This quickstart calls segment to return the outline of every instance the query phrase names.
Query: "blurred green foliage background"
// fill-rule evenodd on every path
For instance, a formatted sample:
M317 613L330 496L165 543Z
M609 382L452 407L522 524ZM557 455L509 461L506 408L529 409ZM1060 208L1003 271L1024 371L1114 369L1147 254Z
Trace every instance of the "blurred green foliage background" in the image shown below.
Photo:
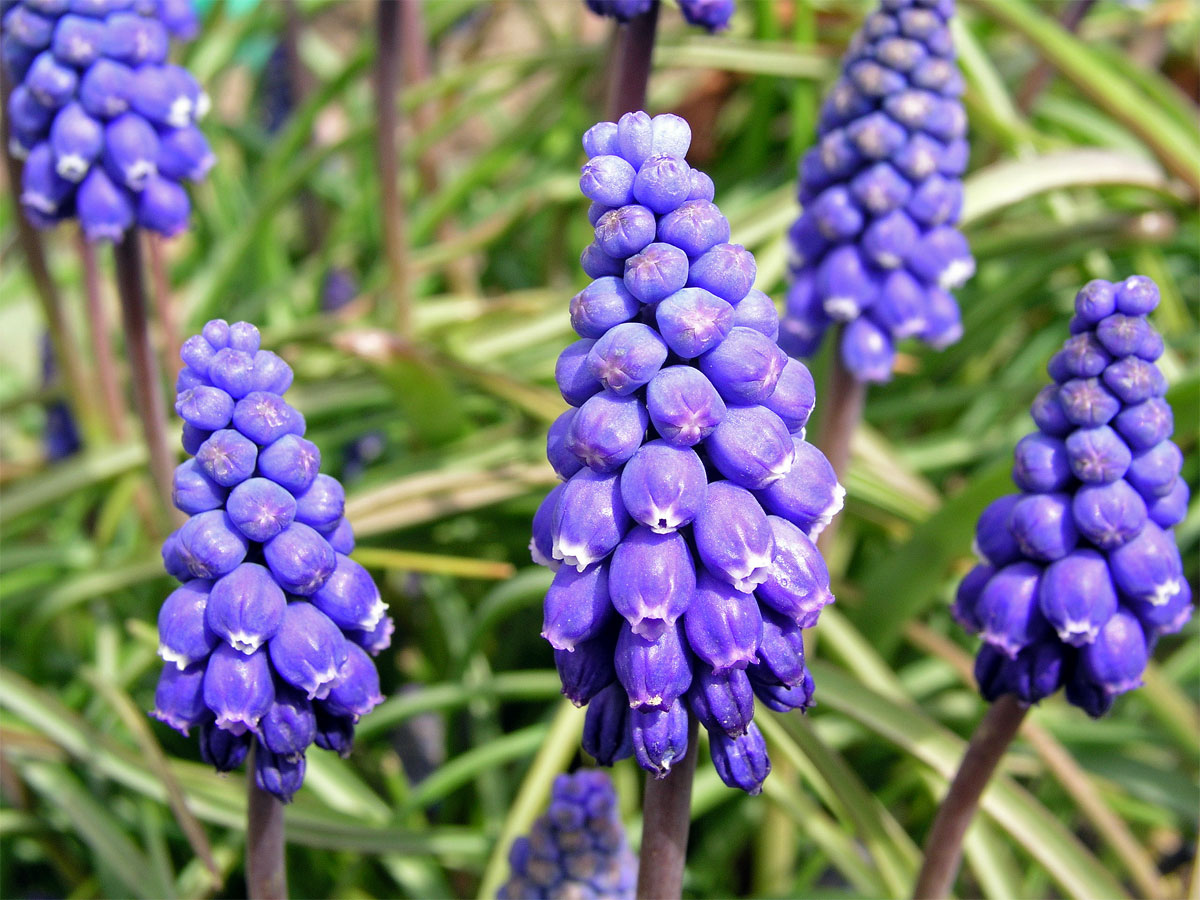
M577 254L592 239L577 186L581 132L602 117L610 27L575 0L436 0L423 5L430 70L411 72L401 100L415 342L395 339L382 248L371 79L375 48L372 3L304 0L295 7L302 75L290 79L280 62L288 5L215 4L183 57L216 101L205 126L220 163L194 195L193 229L163 249L172 305L188 334L210 317L253 320L298 373L292 394L331 473L345 479L362 562L376 573L398 624L393 648L378 660L388 701L363 723L349 761L313 750L306 787L288 812L293 896L494 896L509 842L543 807L552 776L577 761L582 714L561 702L549 647L537 636L548 573L528 563L528 521L554 477L544 459L544 430L563 407L551 380L554 359L570 338L566 303L585 282ZM760 799L726 789L701 762L685 893L696 896L907 897L934 807L984 706L969 681L971 643L948 617L948 599L969 562L973 523L985 503L1008 488L1013 443L1032 428L1027 409L1066 330L1074 292L1091 277L1153 276L1164 297L1154 319L1170 347L1163 362L1190 484L1199 477L1200 355L1197 351L1200 7L1188 0L1095 3L1074 36L1056 21L1066 4L1020 0L962 0L957 35L973 144L964 223L980 268L960 294L966 336L944 353L906 346L895 381L871 390L831 563L838 603L823 614L812 657L819 706L805 718L761 715L775 768ZM80 453L48 464L42 442L47 409L64 387L39 380L43 320L16 239L8 196L0 207L0 327L4 350L0 370L0 789L0 895L7 897L238 897L242 891L243 781L209 772L192 743L147 718L157 674L155 612L170 586L157 558L160 535L138 511L150 487L142 446L87 429ZM1035 710L967 842L962 891L971 896L1179 896L1194 876L1200 790L1200 645L1195 622L1159 646L1144 686L1095 723L1057 697ZM688 116L696 136L689 162L710 172L734 236L758 255L760 288L782 299L797 158L813 137L815 111L846 42L871 5L859 0L742 0L730 33L708 37L664 14L648 106ZM79 336L87 337L76 237L64 227L45 236L51 268ZM640 774L629 760L614 772L635 840ZM1194 584L1200 519L1196 499L1176 534ZM329 279L355 285L341 310L321 310ZM108 289L109 340L121 358L114 297ZM811 363L821 389L826 360Z

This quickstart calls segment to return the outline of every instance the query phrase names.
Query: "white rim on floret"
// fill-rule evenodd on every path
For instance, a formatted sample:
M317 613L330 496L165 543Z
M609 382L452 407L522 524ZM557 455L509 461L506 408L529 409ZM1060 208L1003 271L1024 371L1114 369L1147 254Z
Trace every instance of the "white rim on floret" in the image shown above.
M172 101L166 117L167 124L176 128L186 127L191 122L194 108L193 102L187 96L180 96Z
M1156 585L1153 594L1145 598L1152 606L1162 606L1167 603L1182 590L1182 584L1180 578L1170 578Z
M810 527L807 534L810 540L815 540L827 526L831 523L833 518L843 509L846 490L840 483L835 483L830 504L826 508L817 518Z
M32 191L24 191L21 196L21 201L23 205L34 209L47 215L52 215L57 211L57 206L50 197L40 193Z
M182 671L197 660L194 658L182 652L173 649L164 643L159 643L157 651L158 656L168 663L173 663L177 669Z
M732 579L731 583L734 588L744 593L752 593L758 585L767 580L772 574L774 570L773 554L756 554L748 556L744 567L730 568L725 571L726 576Z
M27 147L14 137L8 141L8 151L12 157L20 161L25 160L28 156L30 151Z
M1092 623L1087 620L1068 620L1057 631L1060 641L1073 646L1081 646L1081 644L1090 644L1094 642L1099 633L1099 626Z
M562 566L562 561L547 557L538 549L536 538L531 538L528 545L532 561L536 564L549 568L555 571Z
M373 630L385 616L388 606L382 600L381 596L376 592L375 600L367 614L357 627L362 631L369 632Z
M827 298L823 302L823 307L827 315L838 321L850 321L856 318L861 312L861 308L857 300L851 297L832 296Z
M246 655L251 655L262 645L262 638L260 635L239 631L231 632L227 635L227 642L236 650Z
M78 154L65 154L58 157L55 167L57 174L64 179L73 182L79 182L84 176L90 167L88 161L82 156Z
M603 557L592 556L586 545L582 543L576 545L556 538L552 551L553 556L568 565L574 566L579 572L583 572L590 565L598 561Z
M145 160L139 160L127 167L124 173L126 185L136 190L141 189L149 178L157 173L157 167L155 161Z
M940 274L938 278L938 286L945 290L951 290L962 286L975 272L975 264L973 259L968 258L952 260Z
M211 109L212 105L211 98L205 91L201 91L196 98L194 102L193 113L195 120L203 119Z
M328 695L339 675L338 667L331 666L322 672L313 670L310 675L314 686L306 688L308 699L325 699Z

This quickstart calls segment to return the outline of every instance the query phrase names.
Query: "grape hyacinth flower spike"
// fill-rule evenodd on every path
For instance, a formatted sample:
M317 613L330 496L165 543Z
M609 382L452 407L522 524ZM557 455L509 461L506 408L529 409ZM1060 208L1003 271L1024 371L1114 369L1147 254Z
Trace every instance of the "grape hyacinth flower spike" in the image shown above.
M715 32L727 29L735 9L735 0L679 0L678 6L685 20L691 25L704 28L710 32ZM649 12L659 0L585 0L585 4L592 12L624 23Z
M601 897L616 900L633 900L637 874L637 861L630 849L620 820L616 794L608 775L598 770L582 770L573 774L556 776L552 786L549 809L536 820L529 835L518 837L509 851L510 877L497 894L499 900L523 900L534 897Z
M1070 336L1047 365L1052 382L1033 400L1032 417L1038 429L1016 444L1013 478L1019 492L995 499L980 516L975 537L980 561L961 581L953 611L962 626L983 639L974 670L982 696L993 705L979 729L930 835L929 848L942 847L927 863L918 896L944 896L954 876L961 837L983 786L1030 706L1064 688L1067 701L1096 719L1109 711L1118 695L1137 688L1156 641L1179 631L1192 615L1192 598L1172 531L1185 515L1190 490L1180 474L1182 455L1170 438L1174 426L1164 377L1156 365L1164 343L1146 318L1159 302L1158 287L1146 276L1133 276L1120 283L1092 280L1077 294ZM959 783L974 783L977 792L970 794Z
M196 124L208 109L210 100L190 73L166 59L171 36L191 37L197 24L189 2L178 0L134 4L109 2L76 4L18 1L7 5L0 42L6 74L13 87L7 102L11 138L7 151L24 162L19 198L28 219L40 228L76 217L88 241L120 241L133 225L171 237L186 229L191 205L181 182L202 180L213 162L213 154Z
M813 684L804 664L802 635L832 598L826 566L813 541L841 507L844 492L821 452L803 438L815 400L812 377L801 362L788 359L775 342L778 323L771 300L753 287L756 261L748 249L730 242L729 224L713 201L713 181L685 163L691 128L678 116L635 113L591 127L582 140L588 156L579 184L591 203L596 240L583 252L582 265L593 281L571 301L571 321L580 339L562 351L555 378L570 407L550 431L547 455L565 482L549 493L534 519L532 558L557 572L545 599L543 636L553 645L565 695L588 708L583 747L603 765L631 755L658 780L667 777L694 745L693 722L709 730L712 760L725 783L758 794L770 766L762 736L753 721L755 699L774 710L803 709L812 703Z
M858 382L890 381L897 343L913 336L938 349L956 341L961 332L958 308L950 293L974 273L974 263L966 241L956 227L962 208L962 176L968 158L965 115L959 98L964 84L956 66L949 26L954 1L888 0L867 18L843 58L841 75L824 100L819 119L817 141L804 155L799 168L799 199L804 211L791 230L791 280L779 343L792 355L803 358L815 353L830 326L839 322L839 360Z

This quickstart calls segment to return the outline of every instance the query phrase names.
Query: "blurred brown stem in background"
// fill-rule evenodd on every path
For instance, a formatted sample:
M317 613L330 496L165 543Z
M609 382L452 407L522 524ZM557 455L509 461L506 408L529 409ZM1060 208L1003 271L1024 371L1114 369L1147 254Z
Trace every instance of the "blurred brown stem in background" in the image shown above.
M380 190L380 204L385 256L388 268L388 283L384 295L384 304L390 301L394 331L404 339L411 337L411 307L408 282L409 264L406 209L399 184L399 157L402 147L398 125L397 93L402 69L403 44L401 30L403 8L416 0L380 0L377 4L377 53L375 69L376 129L376 151Z
M1027 114L1031 111L1037 98L1049 84L1054 74L1054 68L1046 59L1040 58L1027 75L1016 96L1016 105L1021 112ZM1072 33L1076 32L1090 9L1096 0L1069 0L1060 17L1060 23L1064 29Z

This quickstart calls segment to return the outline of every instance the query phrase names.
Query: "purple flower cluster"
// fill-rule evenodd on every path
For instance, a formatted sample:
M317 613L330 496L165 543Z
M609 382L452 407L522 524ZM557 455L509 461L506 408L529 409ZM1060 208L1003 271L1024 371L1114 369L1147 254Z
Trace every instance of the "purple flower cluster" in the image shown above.
M735 9L735 0L678 0L679 8L685 19L691 25L703 27L712 32L727 29ZM613 18L621 22L626 22L649 11L658 0L585 0L586 6L596 14Z
M968 160L965 113L958 98L963 89L948 23L954 11L954 0L884 0L856 35L844 59L841 76L825 99L818 126L818 140L801 161L799 196L804 211L789 233L794 256L781 344L794 356L812 355L833 323L843 322L840 351L845 366L859 381L889 381L897 342L913 336L941 349L961 336L960 313L950 292L974 273L974 262L963 235L955 228L962 207L962 175Z
M191 36L197 23L188 0L17 0L4 15L1 47L5 69L15 84L6 107L11 135L9 152L24 160L20 199L28 219L41 228L76 216L88 240L119 240L135 224L170 237L187 226L191 206L181 181L203 179L214 160L209 145L195 124L208 108L210 100L189 72L167 62L170 35Z
M563 482L547 495L533 521L532 558L557 570L545 600L544 637L553 645L565 695L588 709L583 746L603 765L634 754L642 767L662 778L686 750L689 714L709 729L712 758L725 783L756 793L770 768L761 734L752 721L755 697L774 710L810 706L813 685L804 663L802 633L832 599L826 565L812 540L841 507L844 492L823 453L803 438L816 395L809 371L777 347L778 317L772 300L753 288L757 265L751 252L729 241L730 225L713 202L713 181L684 161L692 133L678 116L636 112L592 127L582 141L589 157L579 184L589 200L596 238L580 259L593 282L570 301L571 322L580 338L561 352L555 381L570 407L549 429L547 455Z
M630 849L620 820L616 795L608 775L596 770L582 770L570 775L559 775L553 783L549 810L535 822L529 836L517 838L509 853L511 876L498 893L499 900L538 900L542 898L610 898L614 900L633 900L637 878L637 861Z
M1172 410L1164 399L1166 383L1156 364L1164 343L1145 316L1158 304L1159 291L1151 279L1137 275L1117 284L1095 280L1077 294L1070 337L1047 365L1054 382L1036 395L1031 412L1038 429L1017 443L1013 478L1021 493L1001 497L983 510L976 529L976 547L981 561L960 584L953 613L963 626L985 640L976 662L976 677L986 700L1010 693L1031 705L1065 685L1068 701L1096 717L1108 711L1116 695L1137 687L1151 651L1160 635L1177 632L1192 614L1191 594L1171 529L1184 518L1190 491L1179 473L1183 455L1169 438L1173 428Z
M183 446L194 457L176 468L173 493L175 505L191 518L165 541L161 552L167 572L183 583L164 602L159 615L160 655L166 663L157 688L155 717L183 733L198 725L202 757L223 772L239 766L256 738L256 777L260 786L287 802L304 781L306 750L311 743L347 756L352 746L356 721L381 701L378 675L371 657L389 646L393 625L370 573L347 556L354 548L353 530L344 516L344 492L337 480L319 473L320 452L305 436L305 420L282 396L292 382L291 368L276 354L260 349L259 331L251 324L214 320L183 344L175 410L184 419Z

